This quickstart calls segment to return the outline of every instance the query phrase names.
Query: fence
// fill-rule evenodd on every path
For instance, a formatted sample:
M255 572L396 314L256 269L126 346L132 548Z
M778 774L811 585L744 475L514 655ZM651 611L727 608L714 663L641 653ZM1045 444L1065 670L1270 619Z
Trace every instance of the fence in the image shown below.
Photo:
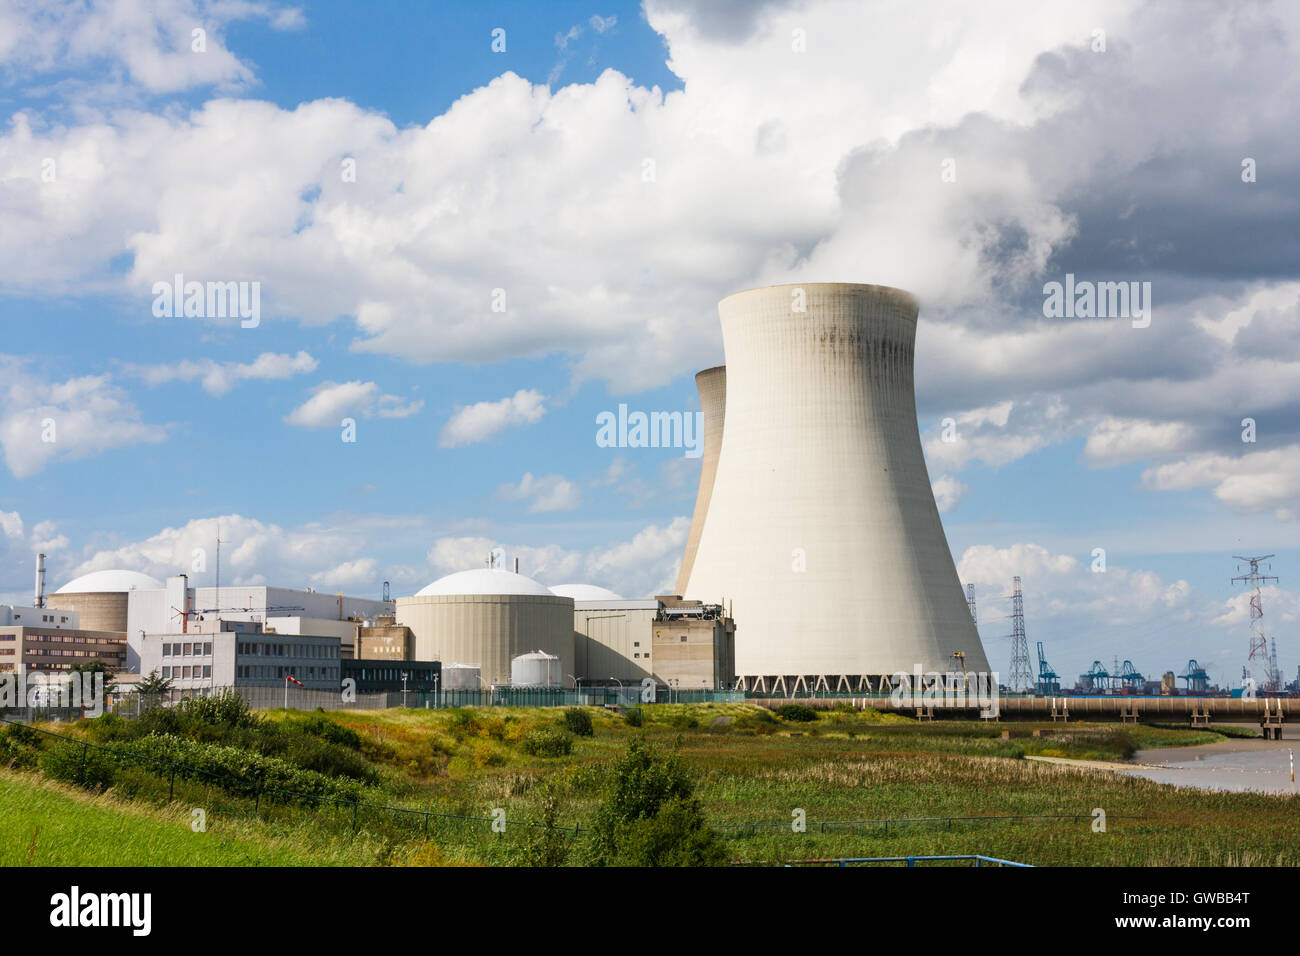
M513 707L638 706L642 704L642 688L638 685L576 689L498 686L488 688L427 691L390 691L381 693L344 695L338 691L315 690L290 685L287 691L280 687L244 686L214 688L214 694L231 689L256 709L280 709L286 707L297 710L359 710L404 707L420 709L507 706ZM107 710L122 717L135 717L151 706L195 696L193 691L173 691L166 694L149 696L148 701L135 693L114 697ZM743 692L661 691L656 696L656 703L744 702ZM37 714L50 714L46 719L74 719L82 715L76 708L18 709L29 721Z

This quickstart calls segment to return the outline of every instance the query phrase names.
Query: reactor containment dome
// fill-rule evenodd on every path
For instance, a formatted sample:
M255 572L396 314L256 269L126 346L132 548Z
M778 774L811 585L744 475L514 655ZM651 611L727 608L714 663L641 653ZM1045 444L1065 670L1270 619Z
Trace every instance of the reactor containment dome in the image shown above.
M727 602L736 620L736 676L749 691L878 690L898 672L988 672L988 662L963 594L930 485L917 426L912 361L919 307L911 294L885 286L806 282L731 294L719 304L726 363L698 380L707 430L701 486L683 565L683 594L708 603ZM709 417L722 428L710 476Z

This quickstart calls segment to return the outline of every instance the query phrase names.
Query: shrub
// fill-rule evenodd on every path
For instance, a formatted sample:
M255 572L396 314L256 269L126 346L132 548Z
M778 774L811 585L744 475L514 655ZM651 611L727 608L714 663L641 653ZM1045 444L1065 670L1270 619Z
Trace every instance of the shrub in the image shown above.
M289 791L282 798L312 803L311 797L331 797L350 801L360 799L362 786L355 780L332 778L277 757L266 756L243 749L173 736L152 734L132 742L130 749L141 765L158 773L169 773L174 766L178 777L213 783L231 792L250 795L259 791Z
M40 761L41 768L49 778L98 790L111 786L114 776L114 764L110 755L87 745L69 741L61 741L42 754Z
M818 719L818 713L808 706L799 704L787 704L776 709L776 713L781 719L794 722L812 722Z
M13 724L6 733L0 736L0 767L10 767L18 769L33 768L39 763L40 750L30 738L37 736L31 731ZM14 734L15 729L25 730L27 734Z
M655 752L635 741L612 768L596 822L596 834L592 847L592 862L597 865L642 866L695 866L718 865L726 861L726 851L716 834L708 827L686 771L678 754Z
M584 710L580 708L569 708L564 711L563 720L564 726L570 733L580 737L594 737L594 729L590 715Z
M624 715L624 719L628 725L635 728L639 728L643 726L644 716L643 710L639 707L632 707L627 710Z
M522 739L520 745L523 752L531 756L552 757L568 756L572 751L573 737L567 731L547 728L537 728L527 732Z
M569 835L567 830L560 828L558 820L559 801L549 788L543 797L541 826L533 828L533 833L524 852L524 865L532 867L556 867L565 865L569 854Z

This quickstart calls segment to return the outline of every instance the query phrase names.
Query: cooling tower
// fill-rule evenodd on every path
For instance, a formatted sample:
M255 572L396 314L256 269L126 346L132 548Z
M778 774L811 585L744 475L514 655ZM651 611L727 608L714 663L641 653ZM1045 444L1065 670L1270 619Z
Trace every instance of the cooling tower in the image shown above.
M700 400L703 423L702 465L697 499L675 592L682 596L689 580L708 508L716 472L723 430L726 396L726 370L724 365L700 371L695 377Z
M898 672L954 670L954 652L963 652L967 670L988 672L988 662L966 604L933 496L918 434L913 379L913 355L918 307L911 294L873 285L810 283L763 288L730 295L719 304L726 359L725 427L703 524L684 594L690 598L731 604L736 622L735 671L749 689L770 690L780 686L858 690Z

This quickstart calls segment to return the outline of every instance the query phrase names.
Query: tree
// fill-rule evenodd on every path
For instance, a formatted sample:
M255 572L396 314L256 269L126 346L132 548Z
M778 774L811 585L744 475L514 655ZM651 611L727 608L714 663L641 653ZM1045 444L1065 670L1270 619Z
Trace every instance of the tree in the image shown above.
M156 668L139 682L136 689L139 694L147 696L167 693L171 690L173 683L172 678L162 678Z
M84 681L83 690L88 691L93 687L94 675L101 672L103 676L103 692L105 696L113 692L114 684L114 671L104 662L98 659L92 659L87 661L73 664L69 670L69 674L80 675Z
M725 846L707 823L688 774L678 754L655 751L635 741L613 767L597 817L592 861L597 865L632 866L720 866L728 860Z

